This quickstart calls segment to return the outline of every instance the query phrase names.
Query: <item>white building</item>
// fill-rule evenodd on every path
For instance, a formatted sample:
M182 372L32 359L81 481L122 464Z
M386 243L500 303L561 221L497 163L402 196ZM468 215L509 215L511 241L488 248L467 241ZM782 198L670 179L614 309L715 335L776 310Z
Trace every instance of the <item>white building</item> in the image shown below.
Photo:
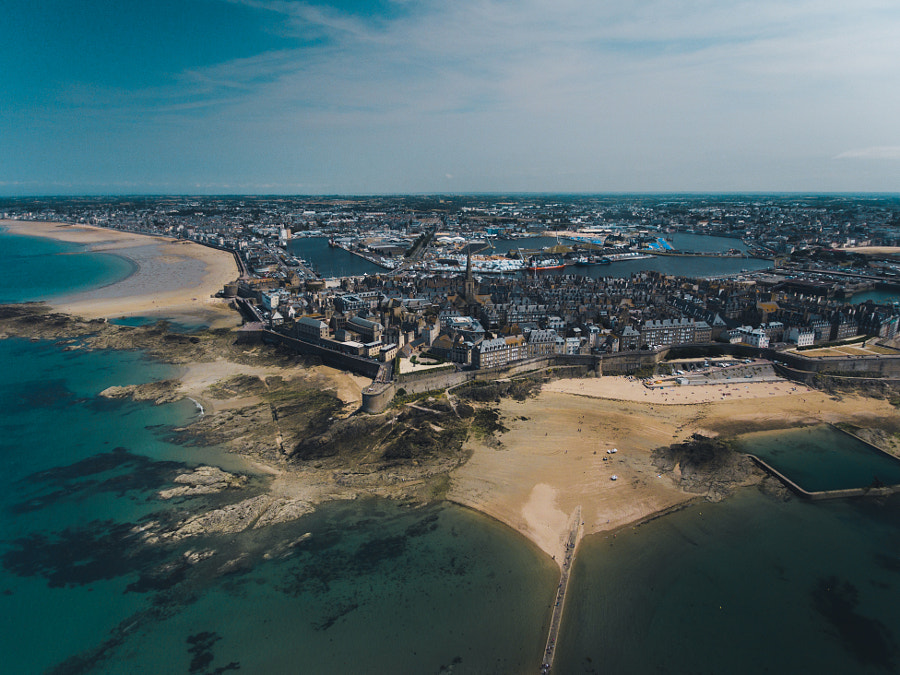
M815 335L814 330L795 327L792 327L786 334L786 341L794 344L799 347L808 346L813 346L815 339Z

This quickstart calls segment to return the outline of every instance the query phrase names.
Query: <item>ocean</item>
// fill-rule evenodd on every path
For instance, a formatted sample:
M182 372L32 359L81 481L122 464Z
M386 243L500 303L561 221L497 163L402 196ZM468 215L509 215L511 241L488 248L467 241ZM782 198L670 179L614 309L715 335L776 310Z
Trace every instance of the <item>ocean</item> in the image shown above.
M3 265L0 277L0 304L45 299L107 285L123 279L134 271L134 266L125 258L105 253L87 252L81 245L42 238L21 236L5 233L0 229L1 242L0 259Z
M57 343L9 337L0 346L0 457L6 481L0 496L0 632L3 636L3 671L13 673L220 673L236 670L261 673L520 673L539 663L549 610L558 577L554 563L519 535L487 517L448 503L415 507L377 498L328 504L296 522L229 536L209 536L165 546L145 543L138 532L149 523L174 518L182 511L237 500L236 494L165 502L156 495L180 472L203 463L252 474L244 460L219 449L180 444L174 431L200 413L191 401L162 405L102 398L97 394L108 386L139 383L178 375L177 368L152 361L137 352L85 351L76 340ZM26 300L71 291L72 278L56 274L58 258L70 261L44 240L19 239L15 254L27 256L58 284L47 283L34 295L31 288L6 284L7 299ZM79 284L106 283L122 272L113 256L89 257ZM6 235L0 235L0 266L10 250ZM267 479L253 475L251 492Z
M900 661L900 494L887 499L811 502L795 499L786 502L749 487L720 503L700 503L637 527L621 530L615 536L595 535L584 539L575 562L557 656L558 673L671 673L755 675L761 673L897 673Z

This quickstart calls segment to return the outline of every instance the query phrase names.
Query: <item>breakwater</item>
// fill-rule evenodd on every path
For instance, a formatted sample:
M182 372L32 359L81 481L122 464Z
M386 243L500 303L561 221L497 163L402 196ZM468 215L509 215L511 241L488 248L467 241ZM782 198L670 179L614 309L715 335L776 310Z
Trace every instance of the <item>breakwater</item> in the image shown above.
M560 630L572 565L578 543L582 539L584 532L581 506L577 506L571 517L571 523L566 542L564 558L561 562L561 574L552 614L540 672L544 674L551 673L556 652L557 641Z
M886 496L891 494L900 493L900 485L877 487L852 488L833 490L807 491L785 475L757 456L747 453L750 458L762 469L782 482L786 487L799 496L814 501L873 496Z

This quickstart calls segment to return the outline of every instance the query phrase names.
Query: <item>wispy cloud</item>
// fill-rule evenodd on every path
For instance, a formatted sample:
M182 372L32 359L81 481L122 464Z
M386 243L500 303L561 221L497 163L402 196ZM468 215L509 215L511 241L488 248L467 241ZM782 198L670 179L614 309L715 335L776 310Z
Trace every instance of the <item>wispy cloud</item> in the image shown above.
M719 99L721 90L755 96L817 90L820 102L896 72L900 54L896 38L900 15L891 3L869 0L851 6L837 2L733 2L644 0L630 3L527 0L514 3L496 0L463 0L451 3L425 0L393 20L365 19L307 3L250 2L284 14L286 22L301 38L315 31L328 39L290 51L224 64L191 74L186 83L212 88L247 88L266 95L269 101L312 105L337 112L362 110L369 101L373 113L411 108L425 113L437 110L468 111L478 106L505 112L592 105L607 98L604 94L627 95L626 102L647 103L656 95L678 101L686 96Z
M174 150L190 171L211 157L232 176L210 175L206 183L243 184L241 170L259 184L322 185L345 191L418 191L442 187L451 175L456 189L866 189L853 181L852 162L826 162L830 158L896 158L897 147L879 145L895 134L895 111L900 108L900 69L900 9L894 0L642 0L516 0L385 0L352 13L322 3L281 0L227 0L281 16L280 33L294 37L297 46L178 73L171 86L128 92L94 92L73 99L73 108L118 120L122 128L135 119L144 135Z

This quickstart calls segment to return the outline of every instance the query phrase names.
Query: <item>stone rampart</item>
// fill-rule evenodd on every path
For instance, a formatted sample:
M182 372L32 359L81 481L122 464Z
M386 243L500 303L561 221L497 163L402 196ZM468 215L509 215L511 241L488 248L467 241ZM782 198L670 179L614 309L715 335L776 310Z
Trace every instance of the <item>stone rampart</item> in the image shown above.
M397 388L393 382L386 383L374 383L363 390L361 407L364 412L372 414L376 414L382 412L387 409L396 394Z
M380 368L383 364L377 361L338 352L307 342L292 338L272 330L263 330L263 341L273 344L278 344L305 355L318 357L327 365L357 373L367 377L376 378Z

